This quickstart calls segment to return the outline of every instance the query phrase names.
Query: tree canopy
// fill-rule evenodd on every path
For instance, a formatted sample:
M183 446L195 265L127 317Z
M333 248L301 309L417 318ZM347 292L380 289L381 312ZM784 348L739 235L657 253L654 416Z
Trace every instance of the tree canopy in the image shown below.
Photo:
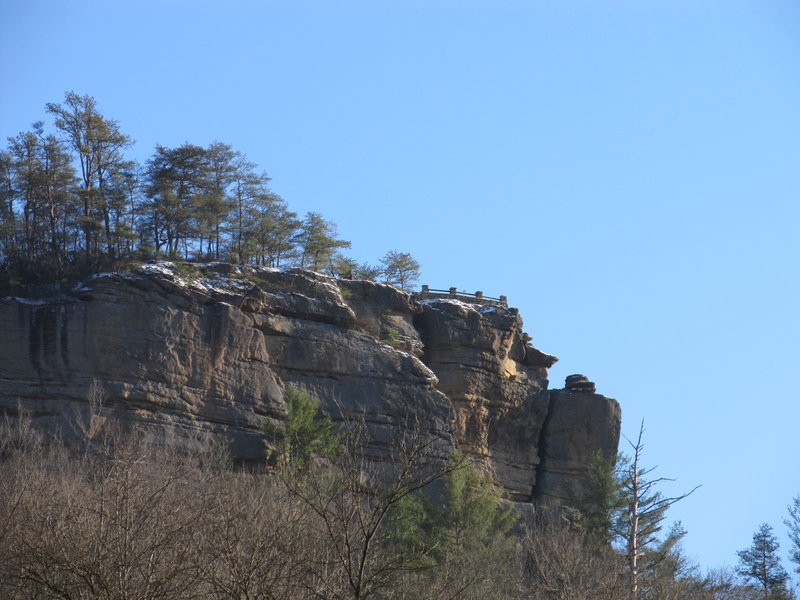
M380 260L382 267L382 273L385 281L390 284L405 290L409 289L419 279L420 265L409 253L390 250Z
M61 103L46 103L46 113L53 119L54 133L47 132L44 121L36 121L29 130L8 138L6 150L0 150L0 294L17 293L21 290L57 291L96 271L123 268L127 263L154 259L220 261L276 267L301 267L346 277L376 279L380 276L404 289L418 276L419 266L407 253L388 252L380 269L347 258L341 253L352 245L338 235L336 223L311 210L301 219L269 186L270 176L232 146L216 140L205 146L187 142L175 147L158 145L142 165L124 156L134 142L117 121L102 114L94 97L69 91Z
M788 575L784 568L782 567L778 553L779 544L771 526L764 522L754 534L751 546L738 552L739 562L737 572L746 579L756 584L761 593L761 597L767 600L788 600L789 596L786 587Z

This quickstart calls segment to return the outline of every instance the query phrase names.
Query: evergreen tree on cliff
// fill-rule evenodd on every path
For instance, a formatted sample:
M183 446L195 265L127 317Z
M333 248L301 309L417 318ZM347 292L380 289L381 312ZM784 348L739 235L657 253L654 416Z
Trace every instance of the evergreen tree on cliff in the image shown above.
M408 253L391 250L384 255L380 260L383 275L385 282L405 290L409 290L412 285L419 279L420 267L419 263Z
M82 224L85 251L96 256L100 251L113 252L113 237L107 185L113 169L123 162L122 150L132 145L134 141L127 135L122 133L117 122L106 118L97 110L95 99L87 94L82 96L68 91L63 104L47 103L47 111L54 116L56 126L64 135L66 140L78 157L82 181L80 192L82 204ZM104 233L104 245L100 241L100 231Z
M308 212L303 221L300 231L297 235L295 240L302 250L300 261L301 267L316 271L321 271L332 266L331 262L337 249L350 247L351 243L337 238L337 231L335 223L324 219L320 213L314 212Z

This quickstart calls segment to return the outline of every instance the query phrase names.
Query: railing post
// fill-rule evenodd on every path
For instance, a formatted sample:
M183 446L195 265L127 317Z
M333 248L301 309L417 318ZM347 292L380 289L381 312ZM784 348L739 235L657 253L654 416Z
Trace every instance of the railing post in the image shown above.
M505 305L507 305L507 296L503 295L502 294L499 298L501 303Z
M476 291L475 294L476 299L483 299L483 291Z
M421 293L424 294L430 293L429 292L429 286L427 285L422 285Z
M452 296L456 296L457 294L457 288L455 287L450 287L449 290L449 294Z

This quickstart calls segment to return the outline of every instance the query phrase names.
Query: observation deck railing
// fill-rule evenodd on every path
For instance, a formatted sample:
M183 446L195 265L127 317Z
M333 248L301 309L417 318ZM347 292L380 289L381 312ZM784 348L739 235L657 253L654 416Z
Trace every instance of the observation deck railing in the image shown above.
M507 298L504 294L496 298L484 295L483 291L477 291L473 293L462 291L458 291L456 287L452 287L446 290L442 289L433 289L426 285L421 285L421 291L413 295L420 300L432 298L455 299L467 303L508 307Z

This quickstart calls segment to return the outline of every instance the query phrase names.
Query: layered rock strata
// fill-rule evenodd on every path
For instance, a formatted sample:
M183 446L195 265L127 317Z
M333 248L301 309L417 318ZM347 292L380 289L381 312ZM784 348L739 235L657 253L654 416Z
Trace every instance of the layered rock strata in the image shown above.
M582 492L587 468L593 461L614 459L620 435L621 411L617 403L595 392L595 384L582 375L572 375L567 377L564 389L549 391L549 409L544 425L546 432L539 447L540 462L535 491L535 500L540 503L557 504L568 503Z
M189 267L166 263L143 266L124 274L99 274L62 297L44 301L10 298L0 301L0 408L11 415L21 408L31 412L37 425L63 429L73 413L86 413L90 388L101 397L102 410L123 423L172 428L182 436L206 431L227 438L235 455L246 460L264 457L264 439L258 427L266 420L279 423L287 413L282 393L288 384L301 385L320 399L322 408L336 419L363 420L369 432L367 451L377 458L390 456L392 443L402 432L421 427L444 448L460 448L477 456L511 500L528 501L535 497L561 497L565 488L580 486L589 456L597 452L614 455L619 437L619 408L616 401L577 389L547 390L547 370L557 359L532 347L516 309L439 299L416 300L410 295L382 283L341 280L298 269L284 271L217 264Z

